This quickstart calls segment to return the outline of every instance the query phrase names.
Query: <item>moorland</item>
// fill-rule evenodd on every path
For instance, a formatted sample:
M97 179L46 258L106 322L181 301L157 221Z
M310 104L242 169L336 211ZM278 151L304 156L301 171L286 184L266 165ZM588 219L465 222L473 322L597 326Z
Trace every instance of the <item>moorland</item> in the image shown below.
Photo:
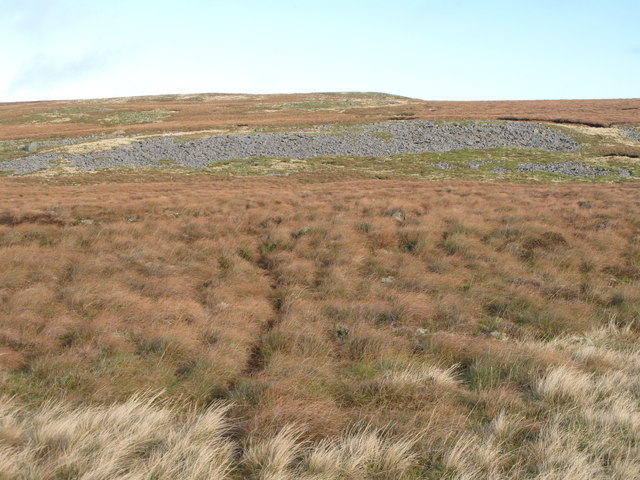
M0 479L546 479L631 479L640 477L640 289L639 100L535 102L428 102L380 94L318 94L289 96L199 95L0 105L0 216ZM566 135L578 147L564 150L519 147L475 148L385 156L260 157L225 160L197 169L166 162L152 168L80 169L63 162L20 176L10 165L35 153L108 152L165 135L183 144L220 135L291 134L293 128L352 128L373 123L428 121L446 129L517 121ZM585 169L520 169L523 164L590 167Z

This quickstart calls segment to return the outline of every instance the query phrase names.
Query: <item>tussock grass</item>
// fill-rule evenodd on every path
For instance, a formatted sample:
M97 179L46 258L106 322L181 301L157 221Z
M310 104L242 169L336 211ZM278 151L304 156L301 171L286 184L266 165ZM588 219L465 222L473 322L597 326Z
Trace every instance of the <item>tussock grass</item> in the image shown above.
M168 405L159 405L139 397L134 397L119 405L100 407L81 407L73 408L57 403L46 403L34 411L24 411L7 399L2 399L2 452L0 464L0 475L5 478L47 479L68 478L102 479L109 478L189 478L198 479L227 478L233 466L234 444L225 438L230 427L225 415L229 407L214 405L198 413L192 411L180 419Z
M101 407L72 407L59 403L49 402L34 410L23 410L6 397L2 399L0 414L0 478L48 479L71 478L96 479L115 478L138 479L208 479L256 478L265 479L300 478L342 478L365 479L373 475L380 478L400 478L416 464L415 438L393 438L386 432L372 428L349 431L339 438L310 444L301 440L304 428L288 424L273 435L262 438L251 438L245 443L239 443L229 434L234 425L228 417L229 405L215 404L201 411L189 410L185 413L177 413L174 406L159 403L153 399L134 397L121 404Z
M448 386L452 387L458 385L459 381L456 372L459 366L455 364L445 369L431 365L410 364L402 369L395 369L390 371L387 375L388 380L395 384L422 384L428 382L434 382L442 386Z
M33 180L3 180L0 196L0 383L3 395L0 443L3 478L108 478L565 479L638 477L640 368L639 331L640 206L635 185L551 186L359 181L306 184L277 179L216 181L185 177L181 182L45 186ZM163 391L162 400L148 401L134 395L147 391Z

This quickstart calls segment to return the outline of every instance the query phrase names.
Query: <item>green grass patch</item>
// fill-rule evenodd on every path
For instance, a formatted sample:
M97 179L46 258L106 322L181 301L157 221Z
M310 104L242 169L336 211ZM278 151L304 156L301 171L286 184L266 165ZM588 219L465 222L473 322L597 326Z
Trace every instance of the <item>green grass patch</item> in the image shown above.
M138 112L134 111L130 112L119 112L105 117L99 121L100 124L107 125L129 125L160 122L167 119L177 112L173 111L152 110L150 111L146 111Z
M160 122L166 120L177 112L172 110L124 111L106 107L83 106L48 110L41 112L19 116L11 119L5 120L0 124L9 125L20 125L29 124L44 125L72 123L83 123L108 126L121 125L129 125Z
M378 131L380 132L375 132L372 134L374 137L382 139L388 142L392 141L393 140L393 136L390 132Z
M499 148L484 150L461 150L438 153L406 154L389 157L319 157L307 159L269 158L263 157L212 162L206 170L210 173L219 173L236 176L270 175L285 175L332 171L340 171L346 174L377 178L385 178L392 176L432 179L464 179L545 183L562 181L581 182L613 182L638 180L619 173L618 168L629 171L634 175L640 176L640 161L638 166L631 161L617 160L607 164L594 158L588 159L581 159L578 152L553 152L537 150ZM605 168L611 171L611 175L591 177L575 177L561 174L544 172L520 172L518 166L524 163L544 164L575 161L585 164Z

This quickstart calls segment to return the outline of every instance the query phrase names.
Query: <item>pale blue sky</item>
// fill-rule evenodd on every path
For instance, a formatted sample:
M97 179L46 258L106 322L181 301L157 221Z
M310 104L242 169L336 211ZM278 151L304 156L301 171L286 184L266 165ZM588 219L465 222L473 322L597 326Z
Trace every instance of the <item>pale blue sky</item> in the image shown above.
M0 0L0 101L85 98L174 93L226 92L259 93L337 91L377 91L434 100L548 99L575 98L640 98L640 0L509 0L397 0L393 1L193 0Z

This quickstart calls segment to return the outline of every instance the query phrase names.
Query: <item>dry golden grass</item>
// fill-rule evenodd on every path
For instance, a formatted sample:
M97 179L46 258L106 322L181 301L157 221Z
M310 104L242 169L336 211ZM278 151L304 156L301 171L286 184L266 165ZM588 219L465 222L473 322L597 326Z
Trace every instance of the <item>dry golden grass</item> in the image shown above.
M51 402L34 411L25 412L5 398L2 402L0 413L0 479L46 480L76 478L101 480L108 479L186 479L219 480L236 478L283 479L293 478L354 479L376 478L401 479L418 463L414 448L417 438L393 438L383 431L369 428L345 432L342 437L308 444L301 440L304 429L289 424L272 435L261 438L250 438L247 443L240 443L230 435L234 425L227 417L228 405L213 405L198 414L192 410L177 416L174 406L134 397L124 403L112 406L72 408Z
M308 184L288 179L234 179L222 181L193 176L174 182L49 185L34 179L2 179L0 185L0 385L4 396L0 426L0 478L308 478L535 479L638 478L640 437L638 318L640 314L640 200L637 185L506 185L365 180ZM141 392L161 392L158 401L140 400Z

